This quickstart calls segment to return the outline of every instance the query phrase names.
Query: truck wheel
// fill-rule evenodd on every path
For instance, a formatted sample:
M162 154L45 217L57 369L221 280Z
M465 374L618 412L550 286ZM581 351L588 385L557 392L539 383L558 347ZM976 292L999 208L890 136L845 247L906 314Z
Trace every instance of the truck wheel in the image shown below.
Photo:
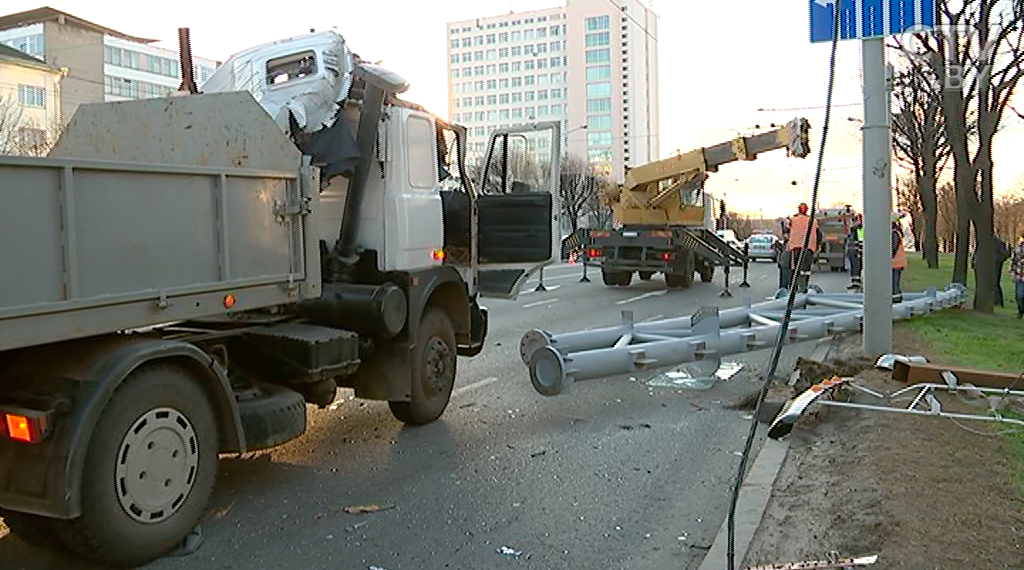
M0 512L0 516L12 534L16 536L30 546L55 553L67 553L67 549L55 530L55 519L26 513L4 510Z
M602 268L602 280L605 286L614 286L618 284L618 279L617 272L608 269Z
M617 280L617 284L624 287L630 285L632 281L633 273L632 271L621 271L618 275Z
M407 424L420 425L434 421L442 414L448 403L453 389L456 373L456 347L453 328L448 316L438 308L430 307L426 311L419 325L412 361L412 371L411 400L407 402L388 402L392 413L397 419Z
M293 390L270 384L259 384L257 390L259 395L250 399L239 400L238 405L240 418L245 436L246 450L251 451L262 450L280 445L300 436L305 432L307 423L306 404L303 395Z
M712 282L714 275L715 269L713 265L706 264L699 270L700 277L702 282L707 283Z
M218 435L213 411L204 389L184 371L173 366L153 365L138 369L114 392L92 433L83 468L82 481L82 515L75 520L58 521L55 528L69 548L82 556L116 566L136 566L157 558L176 547L200 520L214 486L218 447Z
M682 265L678 273L678 286L684 288L688 288L693 284L695 269L695 257L693 251L686 251L683 256Z
M650 272L642 271L638 273L639 279L642 281L649 281L652 277L654 272Z

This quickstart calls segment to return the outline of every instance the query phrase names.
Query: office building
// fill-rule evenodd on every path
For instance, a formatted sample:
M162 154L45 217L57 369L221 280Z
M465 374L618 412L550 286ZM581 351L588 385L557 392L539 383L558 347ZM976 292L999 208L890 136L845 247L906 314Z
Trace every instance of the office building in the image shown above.
M565 153L583 158L621 182L625 166L638 165L660 158L658 121L657 16L639 0L566 0L565 6L451 22L447 25L449 118L469 129L469 153L476 156L484 152L489 132L497 127L536 121L561 120Z
M61 96L61 115L64 122L70 120L77 106L84 103L165 96L180 85L180 65L177 52L152 45L156 40L137 37L96 24L59 10L44 7L0 17L0 45L6 45L43 60L51 66L65 70ZM195 77L199 85L214 72L217 61L194 57Z

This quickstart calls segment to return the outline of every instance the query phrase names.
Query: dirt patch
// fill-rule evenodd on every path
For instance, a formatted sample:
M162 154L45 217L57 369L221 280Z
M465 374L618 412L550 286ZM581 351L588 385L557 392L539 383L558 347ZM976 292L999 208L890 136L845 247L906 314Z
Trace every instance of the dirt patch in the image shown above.
M1024 569L1024 501L1013 480L1019 464L1011 458L1005 438L968 432L947 419L830 409L807 422L801 422L790 436L790 448L764 516L743 566L824 559L831 550L845 556L880 555L875 569L952 570ZM889 378L887 373L872 370L859 375L865 385L888 393L902 386ZM929 356L925 345L905 336L897 340L897 352ZM942 406L949 411L967 411L967 406L944 397ZM966 426L979 431L994 429L979 422L961 422ZM843 344L853 352L860 337L849 337Z

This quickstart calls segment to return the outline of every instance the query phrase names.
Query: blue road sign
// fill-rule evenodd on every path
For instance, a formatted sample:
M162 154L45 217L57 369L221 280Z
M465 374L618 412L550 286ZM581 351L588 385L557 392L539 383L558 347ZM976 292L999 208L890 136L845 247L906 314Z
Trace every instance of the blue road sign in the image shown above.
M828 42L832 40L837 6L840 13L840 39L844 40L886 36L934 27L935 23L935 0L808 0L810 8L810 42Z

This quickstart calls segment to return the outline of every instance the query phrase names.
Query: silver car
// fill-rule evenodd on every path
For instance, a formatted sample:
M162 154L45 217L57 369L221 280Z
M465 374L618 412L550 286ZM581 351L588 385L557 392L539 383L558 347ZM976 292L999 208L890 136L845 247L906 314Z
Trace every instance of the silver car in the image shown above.
M765 259L775 261L777 253L775 247L777 239L773 234L755 234L746 239L749 246L748 256L750 260Z

